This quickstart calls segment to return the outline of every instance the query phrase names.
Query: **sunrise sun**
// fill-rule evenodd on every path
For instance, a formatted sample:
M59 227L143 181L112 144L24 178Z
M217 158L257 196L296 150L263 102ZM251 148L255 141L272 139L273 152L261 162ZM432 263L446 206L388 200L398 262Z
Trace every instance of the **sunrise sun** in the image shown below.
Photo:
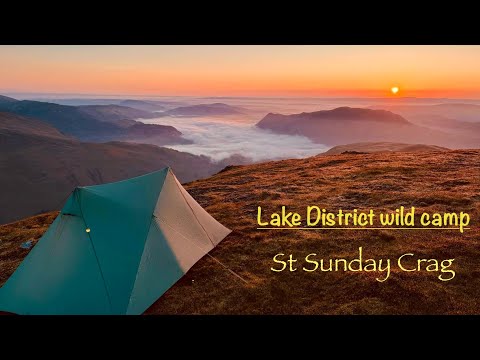
M392 87L391 90L392 94L394 94L394 95L398 93L399 89L399 88L395 86L396 87Z

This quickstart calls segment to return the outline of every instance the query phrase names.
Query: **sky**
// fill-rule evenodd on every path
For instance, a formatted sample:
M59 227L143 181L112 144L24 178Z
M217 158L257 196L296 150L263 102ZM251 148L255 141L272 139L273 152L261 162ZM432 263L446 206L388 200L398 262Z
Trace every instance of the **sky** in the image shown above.
M427 97L480 98L480 46L314 46L213 46L198 45L194 46L0 46L0 93L30 93L169 96L279 96L384 97ZM391 91L391 87L399 87L399 92L395 96Z

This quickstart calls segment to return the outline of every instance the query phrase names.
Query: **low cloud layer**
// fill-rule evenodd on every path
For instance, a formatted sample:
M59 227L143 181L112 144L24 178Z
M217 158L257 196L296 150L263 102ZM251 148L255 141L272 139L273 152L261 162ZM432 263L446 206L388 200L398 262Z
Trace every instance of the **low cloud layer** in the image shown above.
M275 159L296 158L302 158L318 154L327 150L326 146L314 143L304 136L296 136L275 134L267 130L256 128L253 123L238 122L233 120L222 119L216 120L201 118L171 117L164 117L159 119L145 120L145 122L173 126L183 133L184 137L195 142L192 144L167 146L173 149L199 155L207 155L217 162L235 155L241 155L256 162Z

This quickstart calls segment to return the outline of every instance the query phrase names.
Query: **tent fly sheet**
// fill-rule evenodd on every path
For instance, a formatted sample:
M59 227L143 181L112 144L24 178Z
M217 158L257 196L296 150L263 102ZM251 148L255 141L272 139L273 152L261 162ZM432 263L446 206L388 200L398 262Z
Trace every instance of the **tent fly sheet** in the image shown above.
M159 171L142 176L114 183L76 188L67 200L59 215L21 264L0 290L0 310L18 314L141 314L189 270L199 260L231 232L211 216L195 201L181 185L169 167Z

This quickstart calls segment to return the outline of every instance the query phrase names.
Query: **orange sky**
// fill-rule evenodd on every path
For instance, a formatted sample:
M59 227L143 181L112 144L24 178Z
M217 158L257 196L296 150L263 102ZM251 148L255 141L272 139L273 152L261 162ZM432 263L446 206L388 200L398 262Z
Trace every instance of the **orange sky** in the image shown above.
M397 85L401 91L395 96L480 98L480 46L258 46L0 46L0 93L19 92L96 94L234 96L379 96L392 96L388 89Z

